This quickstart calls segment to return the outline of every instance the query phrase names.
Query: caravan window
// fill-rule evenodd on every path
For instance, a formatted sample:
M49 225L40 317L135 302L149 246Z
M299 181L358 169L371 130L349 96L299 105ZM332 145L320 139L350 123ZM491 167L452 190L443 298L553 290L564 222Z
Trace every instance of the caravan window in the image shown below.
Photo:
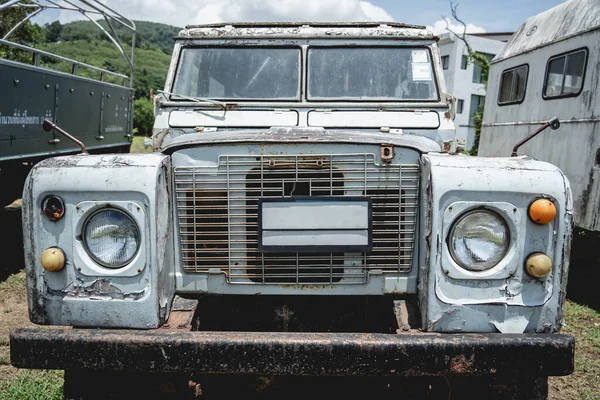
M581 91L585 74L585 70L587 58L587 48L575 51L550 58L547 65L544 89L544 98L547 99L571 96L577 96Z
M503 105L520 103L524 100L528 75L528 65L522 65L505 71L502 73L500 85L498 104Z

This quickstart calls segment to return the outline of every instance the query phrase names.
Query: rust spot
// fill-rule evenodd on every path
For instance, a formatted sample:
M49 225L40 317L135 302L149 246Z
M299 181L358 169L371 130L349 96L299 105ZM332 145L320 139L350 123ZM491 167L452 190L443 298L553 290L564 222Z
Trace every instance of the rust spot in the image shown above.
M453 373L458 374L463 374L467 373L472 370L473 364L473 360L467 360L464 355L459 355L452 358L450 362L450 369Z
M389 145L382 145L381 148L381 157L382 161L386 163L390 163L393 159L394 155L394 147Z

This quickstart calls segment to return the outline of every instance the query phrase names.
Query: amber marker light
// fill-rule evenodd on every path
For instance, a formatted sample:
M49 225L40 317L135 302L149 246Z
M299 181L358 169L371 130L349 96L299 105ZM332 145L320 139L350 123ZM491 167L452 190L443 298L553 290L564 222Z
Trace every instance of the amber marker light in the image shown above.
M552 268L552 262L550 258L544 253L538 252L530 255L527 259L525 264L527 273L535 278L542 278L547 276L550 272Z
M53 272L61 271L64 267L66 259L64 252L60 248L52 247L47 249L42 253L41 258L41 263L42 267L48 271Z
M551 200L547 199L536 199L529 207L529 216L532 221L538 224L546 224L554 220L556 213L556 208L554 204Z

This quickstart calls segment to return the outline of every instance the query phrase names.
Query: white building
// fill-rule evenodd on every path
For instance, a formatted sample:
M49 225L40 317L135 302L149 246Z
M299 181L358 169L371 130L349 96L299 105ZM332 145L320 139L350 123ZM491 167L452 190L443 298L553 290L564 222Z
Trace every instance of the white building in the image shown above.
M452 33L445 33L440 35L439 46L442 58L443 69L448 92L457 98L457 116L455 121L458 144L467 150L471 149L474 139L474 117L480 104L484 103L486 88L482 79L481 69L468 61L466 45ZM484 33L467 35L467 40L473 51L483 54L490 60L504 48L512 33L502 32L504 33Z

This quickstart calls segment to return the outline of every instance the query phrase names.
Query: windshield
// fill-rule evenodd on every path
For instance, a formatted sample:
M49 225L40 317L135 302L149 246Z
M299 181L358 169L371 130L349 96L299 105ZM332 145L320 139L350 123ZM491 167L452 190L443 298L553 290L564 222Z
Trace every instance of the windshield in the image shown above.
M407 100L412 101L432 101L438 98L429 50L422 48L394 47L323 47L308 47L307 101L346 100L389 101ZM204 99L269 100L300 101L300 68L301 48L258 47L221 47L183 48L173 90L174 94Z
M346 48L314 47L309 49L308 56L308 100L350 99L361 100L438 100L429 53L426 49L401 47L387 48Z
M250 99L259 100L263 99L294 100L299 100L299 80L300 48L279 48L251 47L237 48L187 48L182 51L179 68L175 82L173 93L194 97L217 99Z

